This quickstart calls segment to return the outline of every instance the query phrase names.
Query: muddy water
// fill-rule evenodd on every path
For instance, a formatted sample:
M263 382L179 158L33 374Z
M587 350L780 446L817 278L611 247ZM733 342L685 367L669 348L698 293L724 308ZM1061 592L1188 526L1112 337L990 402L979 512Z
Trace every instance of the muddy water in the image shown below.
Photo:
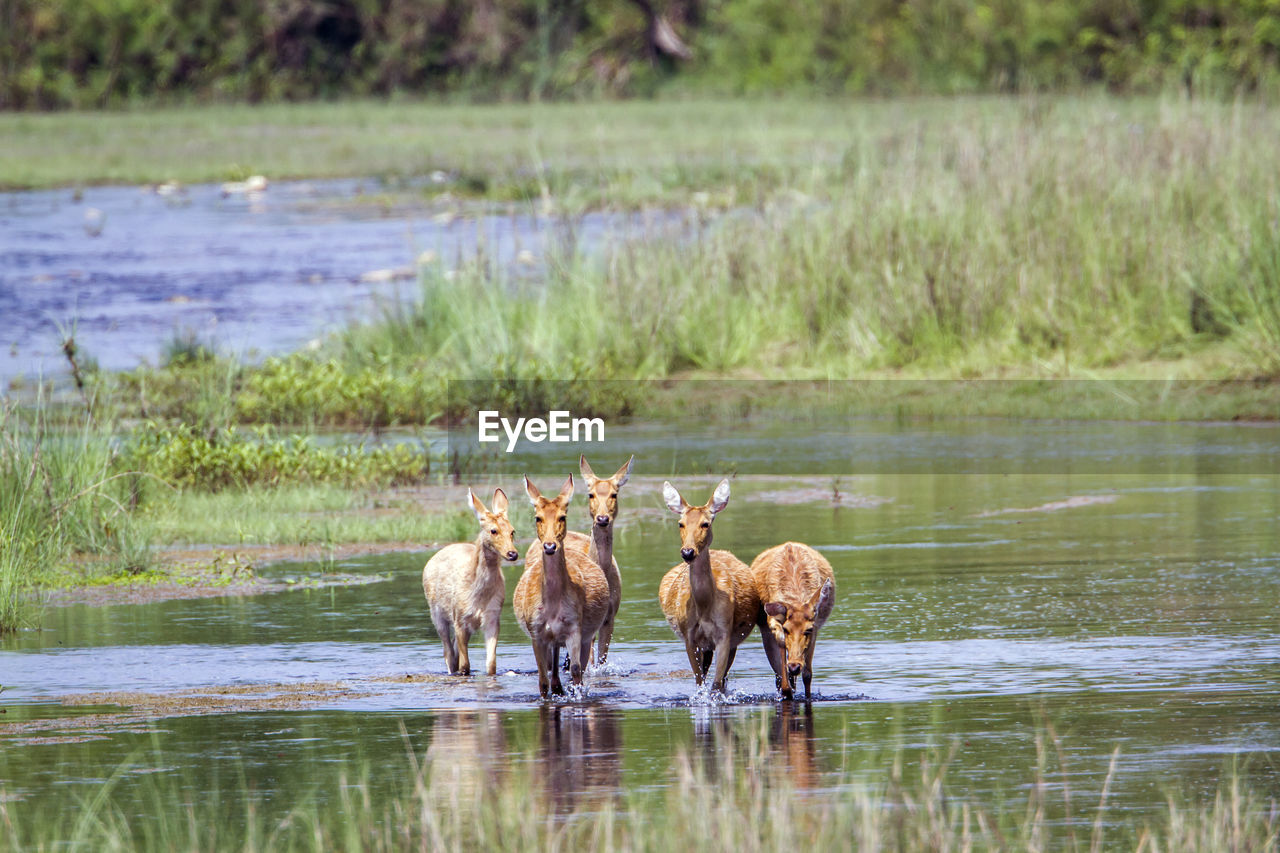
M1068 475L1028 457L1034 475L893 473L887 456L872 474L791 477L762 464L735 479L730 507L715 521L715 542L747 559L777 541L799 538L823 550L837 571L838 603L818 642L813 709L779 701L756 634L737 656L727 702L696 692L681 648L656 607L657 582L678 553L674 524L660 501L661 476L645 476L643 456L625 492L615 548L624 576L624 597L608 669L590 675L585 695L545 704L538 702L532 652L506 607L496 677L448 678L422 602L419 574L428 552L351 560L332 569L378 576L377 583L235 598L47 611L42 630L6 639L0 657L4 706L0 771L5 796L48 809L86 794L125 765L116 797L146 813L145 779L172 778L183 791L272 792L282 813L301 790L334 797L336 765L347 759L382 768L374 785L402 791L409 770L405 743L476 781L495 778L524 760L546 767L558 808L670 785L672 756L678 748L711 758L763 738L773 759L819 796L839 796L843 785L882 782L893 755L954 754L949 777L955 793L985 802L1017 796L1035 781L1036 737L1047 720L1061 738L1067 782L1077 803L1096 800L1114 749L1120 749L1109 815L1118 821L1160 808L1167 792L1207 796L1233 767L1269 796L1280 795L1280 524L1280 477L1256 460L1254 473L1138 473L1095 465ZM1280 441L1278 428L1220 426L1210 434L1188 429L1168 447L1186 456L1263 453ZM1144 425L1105 425L1116 447L1138 446ZM706 499L713 477L679 479L693 499ZM1030 447L1062 425L1021 425ZM306 578L324 566L279 566L269 571ZM929 428L952 444L973 425ZM528 514L515 511L517 530L530 535ZM572 522L584 527L585 509L577 502ZM734 452L713 442L701 448L709 454Z

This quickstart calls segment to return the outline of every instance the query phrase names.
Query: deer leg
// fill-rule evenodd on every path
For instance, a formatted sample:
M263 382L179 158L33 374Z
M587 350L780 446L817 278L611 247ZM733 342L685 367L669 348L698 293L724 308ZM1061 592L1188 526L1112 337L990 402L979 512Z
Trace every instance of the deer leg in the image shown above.
M553 664L551 670L551 690L554 695L564 695L565 691L561 680L559 668L553 663L559 660L562 647L559 643L551 643L551 652L549 657Z
M807 703L811 698L812 662L814 652L816 645L817 631L816 628L811 638L805 654L803 672L803 679L805 690L805 697Z
M695 679L695 683L699 686L703 684L704 671L699 654L692 640L686 637L686 650Z
M580 639L578 645L578 657L580 661L585 661L591 654L592 636L587 636ZM582 684L583 680L583 667L575 667L576 676L574 679L574 684Z
M535 640L532 645L538 670L539 693L542 698L547 698L549 694L548 665L548 653L552 651L545 643ZM553 657L550 662L552 671L555 667L555 660Z
M458 668L458 663L452 627L446 617L442 614L433 613L433 622L442 643L446 665L450 674L457 674Z
M775 673L775 687L782 692L784 698L791 698L793 694L792 687L786 672L785 663L782 652L761 610L761 617L757 621L767 659Z
M489 676L496 676L496 652L499 629L499 621L496 616L486 621L483 627L485 636L486 658L486 671Z
M471 675L468 647L471 631L465 622L461 622L455 629L455 636L457 648L458 666L459 674L466 676Z
M712 688L722 693L725 692L725 683L728 671L734 656L727 636L715 649L716 670Z
M609 648L614 627L614 616L610 615L605 621L599 630L597 642L598 655L597 656L598 662L603 665L606 661Z
M702 672L705 674L711 672L711 665L715 649L707 649L702 652L701 662Z

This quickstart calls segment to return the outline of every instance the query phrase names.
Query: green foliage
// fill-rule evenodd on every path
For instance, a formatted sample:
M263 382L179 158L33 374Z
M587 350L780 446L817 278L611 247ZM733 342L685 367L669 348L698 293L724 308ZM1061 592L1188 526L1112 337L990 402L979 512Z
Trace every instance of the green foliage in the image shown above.
M41 575L85 560L104 563L113 571L137 573L150 567L149 532L130 511L140 488L139 479L120 465L119 454L108 433L89 419L68 429L56 430L47 424L43 407L24 412L5 400L0 406L0 632L14 629L27 620L28 592Z
M288 358L268 358L263 365L246 373L242 387L235 399L236 415L241 422L310 424L327 426L354 425L376 428L408 423L420 424L430 421L437 413L444 397L445 378L438 373L417 364L404 371L391 370L385 360L376 359L349 369L332 359L317 360L294 354Z
M643 235L598 256L578 253L551 261L542 281L515 282L478 264L449 279L427 276L418 305L344 335L345 361L376 359L396 370L420 356L451 376L487 378L498 395L515 379L535 395L541 381L663 378L677 373L854 378L870 369L978 370L1050 362L1066 373L1188 353L1226 338L1241 349L1240 374L1274 370L1277 290L1275 225L1280 194L1273 119L1267 110L1213 105L1121 105L1106 98L1096 102L1038 101L936 105L927 117L899 116L849 133L841 153L816 163L782 192L764 182L750 194L761 199L754 210L688 212L680 230L691 239ZM621 401L615 414L635 408Z
M1129 92L1175 87L1195 91L1274 91L1280 80L1280 10L1273 0L1155 0L1115 3L1096 0L865 0L854 4L840 0L719 0L705 4L675 0L655 4L692 47L695 59L681 66L653 60L644 16L627 0L603 3L502 0L467 5L433 0L318 0L265 4L234 0L11 0L0 23L0 108L98 107L150 98L259 101L403 92L462 93L478 98L539 98L622 93L648 95L667 85L739 92L814 91L843 93L1021 91L1099 82Z
M230 427L204 434L189 426L164 427L150 422L134 430L124 455L128 466L181 489L216 490L288 484L325 483L365 487L421 483L430 471L430 459L421 449L403 443L368 449L345 447L319 447L312 437L295 435L276 437L272 428L265 426L249 431Z

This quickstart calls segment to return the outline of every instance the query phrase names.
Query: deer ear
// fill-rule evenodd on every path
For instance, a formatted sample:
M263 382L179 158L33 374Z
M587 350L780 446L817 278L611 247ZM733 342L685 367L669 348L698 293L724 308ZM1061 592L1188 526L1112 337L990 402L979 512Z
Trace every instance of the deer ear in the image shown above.
M493 512L496 514L506 515L509 505L508 499L505 493L500 487L495 490L492 502Z
M713 494L712 499L709 505L709 509L713 516L719 514L728 504L730 493L730 487L728 479L723 479L717 486Z
M481 524L485 524L486 520L485 516L487 511L481 501L473 492L470 488L468 488L467 499L469 508L471 508L477 519Z
M815 596L813 606L815 614L815 621L821 622L826 620L832 609L834 602L834 585L832 580L828 578Z
M556 499L567 504L572 498L574 491L574 485L571 473L563 485Z
M537 507L538 503L542 496L540 492L532 483L526 475L524 478L526 492L531 504Z
M580 457L580 471L589 489L592 485L597 478L583 454Z
M687 505L677 490L668 482L664 480L663 489L663 496L666 506L673 512L677 514L682 514Z
M629 478L634 461L634 454L623 467L619 469L612 478L616 488L620 488L626 484Z
M767 615L779 621L785 621L788 609L784 603L780 602L770 602L764 605L764 609Z

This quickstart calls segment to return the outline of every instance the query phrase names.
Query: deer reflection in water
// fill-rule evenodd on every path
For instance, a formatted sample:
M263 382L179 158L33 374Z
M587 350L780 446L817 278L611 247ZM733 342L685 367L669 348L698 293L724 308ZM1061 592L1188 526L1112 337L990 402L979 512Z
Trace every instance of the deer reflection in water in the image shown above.
M598 705L565 705L549 704L540 708L540 736L536 777L544 786L550 804L558 814L567 814L587 807L598 808L621 796L621 711Z
M801 704L783 701L771 722L769 741L777 763L784 767L791 784L798 790L812 790L821 786L821 771L818 766L812 706L808 703Z
M430 785L433 789L455 793L459 802L477 803L485 793L498 790L508 773L511 757L501 712L494 710L458 710L434 712L431 737L426 757L430 772Z
M785 777L789 785L798 790L814 790L822 786L822 769L819 765L812 705L784 700L772 714L765 732L762 716L756 713L742 714L729 709L703 707L693 708L694 742L690 757L704 778L711 783L732 783L746 772Z

